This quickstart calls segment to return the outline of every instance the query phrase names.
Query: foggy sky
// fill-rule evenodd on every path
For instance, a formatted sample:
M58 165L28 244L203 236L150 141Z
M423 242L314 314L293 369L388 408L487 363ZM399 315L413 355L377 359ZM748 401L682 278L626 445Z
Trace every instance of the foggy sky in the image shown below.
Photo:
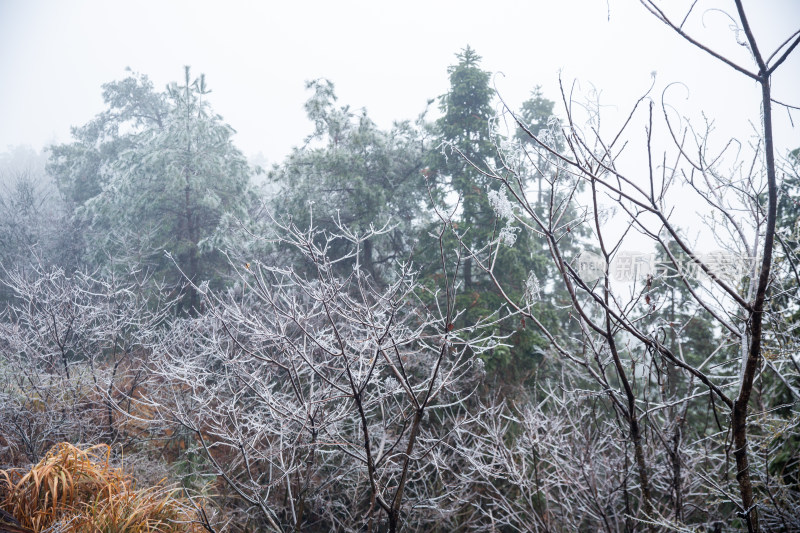
M52 141L68 142L70 126L82 125L103 109L101 84L126 77L125 67L149 75L158 89L182 77L182 65L191 65L195 74L206 73L214 109L237 131L234 143L250 157L262 152L270 162L278 162L313 129L304 116L305 80L326 76L335 83L340 103L365 108L380 126L389 126L392 120L416 118L429 100L448 90L447 67L456 61L454 54L469 43L483 58L483 68L495 73L494 84L512 106L518 106L538 83L550 99L559 100L558 73L569 87L575 79L581 92L596 86L609 110L620 109L620 116L650 85L652 71L657 73L654 98L672 81L685 84L669 91L670 102L688 116L698 118L701 110L717 120L718 132L745 137L759 121L759 90L755 83L687 44L631 0L499 1L322 2L74 1L0 0L0 151L11 145L28 144L39 150ZM745 6L765 55L800 26L800 2L789 0L748 1ZM708 8L718 5L732 10L732 2L707 2L690 29L699 38L748 66L753 64L724 15ZM796 51L774 79L775 98L800 106L800 52ZM785 109L776 110L777 146L782 150L800 145L800 132L791 128Z

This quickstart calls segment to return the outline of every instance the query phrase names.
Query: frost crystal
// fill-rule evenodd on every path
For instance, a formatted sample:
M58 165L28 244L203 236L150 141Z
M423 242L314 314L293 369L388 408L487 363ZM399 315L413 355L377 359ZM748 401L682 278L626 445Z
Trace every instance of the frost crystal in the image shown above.
M507 220L513 219L514 216L513 207L511 203L506 196L499 191L491 190L488 193L488 199L490 204L499 218Z
M517 238L516 232L519 228L507 225L500 230L499 236L500 242L509 247L513 247Z
M541 287L538 279L532 270L525 283L525 287L524 298L527 304L531 305L541 299Z
M390 376L385 379L384 383L386 388L386 391L391 394L396 393L400 391L401 387L398 381L393 377Z
M472 361L472 365L476 373L481 376L485 376L485 364L484 360L478 357L474 357Z

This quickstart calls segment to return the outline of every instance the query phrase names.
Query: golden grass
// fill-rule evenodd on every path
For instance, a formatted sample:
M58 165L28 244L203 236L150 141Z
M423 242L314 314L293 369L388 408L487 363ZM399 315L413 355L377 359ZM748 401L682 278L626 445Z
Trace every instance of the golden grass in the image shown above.
M0 471L0 508L13 515L22 525L38 533L58 524L65 533L126 532L134 533L155 532L173 533L182 532L192 533L204 531L200 524L192 521L193 512L187 502L177 497L174 490L159 486L143 489L135 489L133 480L120 469L110 465L110 448L104 444L81 449L68 443L61 443L52 448L44 459L25 473L16 470Z

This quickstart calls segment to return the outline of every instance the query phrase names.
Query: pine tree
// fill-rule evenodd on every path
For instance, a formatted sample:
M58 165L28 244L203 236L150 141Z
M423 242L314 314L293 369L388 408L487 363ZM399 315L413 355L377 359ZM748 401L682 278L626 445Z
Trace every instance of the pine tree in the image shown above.
M435 155L433 164L435 171L449 182L449 189L458 195L461 205L459 226L464 233L465 243L472 248L486 243L493 227L494 212L488 202L487 191L499 189L499 184L483 175L478 169L488 169L498 155L491 129L491 122L494 116L492 104L493 92L489 84L490 74L480 68L481 57L468 46L456 55L459 63L448 67L450 90L440 98L440 108L443 114L436 124L440 142L440 152ZM466 259L463 270L464 290L469 291L474 288L472 260Z
M439 199L443 202L457 196L459 204L453 226L461 237L461 241L485 265L489 264L488 256L493 255L494 274L507 294L524 306L534 286L536 294L543 290L539 283L547 274L543 245L531 232L520 231L512 213L503 209L504 204L510 206L502 181L491 175L498 170L498 144L504 140L492 129L495 116L493 101L494 92L490 86L490 74L480 68L480 56L468 46L457 55L458 62L449 68L450 90L440 98L440 108L443 114L435 125L440 147L431 157L431 173L439 189ZM544 344L543 339L519 317L512 317L503 306L503 298L490 277L475 267L473 258L465 256L462 267L461 289L456 296L457 308L466 310L461 319L466 323L475 323L500 309L505 318L499 325L500 333L507 335L511 348L497 347L487 361L488 370L504 374L503 382L518 383L532 375ZM529 110L530 118L546 123L550 115L539 109L547 103L543 98ZM447 243L456 248L457 243Z
M295 149L282 165L272 171L270 177L280 188L272 207L278 217L290 216L297 226L304 228L313 222L315 228L330 235L340 232L340 225L357 234L364 235L372 229L386 228L385 232L363 240L358 260L360 267L378 282L391 271L396 261L407 260L420 226L428 216L425 209L427 194L422 171L428 143L419 124L407 121L396 123L388 130L382 130L370 119L365 110L356 113L348 106L338 106L333 84L327 80L316 80L308 83L307 88L314 92L305 105L308 118L316 126L313 134L306 139L305 146ZM353 265L343 265L344 273ZM334 254L344 251L333 249Z
M57 176L62 191L76 203L75 215L87 231L87 255L97 268L147 268L165 280L177 294L183 294L182 309L190 312L198 303L196 291L190 286L205 281L218 282L228 263L216 246L220 226L228 216L243 215L249 202L249 168L245 158L232 142L233 129L212 111L207 101L208 90L203 76L194 80L186 66L184 83L172 83L165 92L155 92L145 76L135 76L104 86L104 97L110 108L83 127L75 129L76 142L54 148L50 168ZM174 262L164 256L166 251L172 255Z

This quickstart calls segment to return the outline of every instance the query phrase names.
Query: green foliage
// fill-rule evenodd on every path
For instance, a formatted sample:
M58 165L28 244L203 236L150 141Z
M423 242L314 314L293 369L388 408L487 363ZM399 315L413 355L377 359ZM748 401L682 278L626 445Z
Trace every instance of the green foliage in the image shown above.
M472 250L484 266L493 264L493 273L507 295L523 307L530 303L530 286L548 278L546 255L542 242L532 232L522 231L518 222L526 216L512 207L501 181L493 174L498 171L498 144L504 140L493 128L494 114L493 99L494 93L490 86L490 74L480 68L480 57L468 46L457 55L458 62L449 68L450 90L439 99L443 115L435 124L439 145L430 157L431 175L439 191L438 199L448 210L456 197L459 204L452 225L463 244ZM524 321L504 307L504 300L491 277L476 266L473 257L466 257L461 268L461 291L456 298L456 307L465 311L461 318L466 323L474 323L501 309L499 333L507 337L510 347L498 346L486 359L488 370L512 383L521 383L533 375L545 344L540 336ZM546 126L552 113L553 103L543 98L540 92L534 91L534 97L523 105L522 115L525 121ZM552 310L538 308L546 322L555 321ZM448 250L459 247L453 235L444 243Z
M388 232L364 241L358 261L375 279L380 279L388 263L407 259L411 252L418 229L427 216L425 205L427 194L422 170L427 143L420 121L395 123L389 131L380 130L363 110L357 114L347 106L337 106L333 83L327 80L315 80L306 85L313 93L305 105L308 117L315 127L313 134L306 139L306 145L293 151L284 164L274 169L270 176L281 188L273 203L273 209L279 217L289 215L299 227L314 226L331 234L341 231L339 226L345 226L354 233L363 234L372 228L388 228Z
M108 108L85 125L72 128L73 143L50 146L51 156L47 168L49 174L53 176L65 197L77 207L101 193L108 180L107 166L135 144L136 134L153 127L161 128L168 111L167 95L155 91L152 82L144 75L132 73L124 80L103 85L103 99Z
M544 97L541 90L541 86L536 86L532 92L530 98L522 104L518 117L525 126L526 132L521 127L517 131L517 138L522 142L528 144L533 144L535 143L528 133L529 132L535 136L541 136L550 126L550 120L554 113L554 102Z
M492 105L493 92L489 84L490 74L479 67L481 58L468 46L456 55L458 63L448 68L450 87L447 93L440 97L440 109L444 115L435 123L440 142L439 150L433 154L431 165L439 179L439 183L457 195L461 203L460 220L466 230L465 239L468 244L474 246L485 244L493 230L495 217L486 194L489 189L497 190L500 185L482 172L493 167L497 154L491 123L495 115ZM464 270L465 291L472 289L472 264L466 263Z
M644 307L661 341L674 353L682 353L689 364L698 365L711 353L715 350L719 343L715 334L711 315L699 306L682 279L681 272L672 267L662 268L662 275L650 282L645 299ZM675 241L668 241L668 247L671 255L683 266L692 262ZM669 255L661 248L656 255L656 265L670 265Z
M185 277L197 285L206 280L219 280L227 262L216 245L220 238L218 230L224 218L245 215L249 202L249 168L245 158L232 142L233 129L211 110L206 99L208 93L203 76L193 81L187 66L183 85L172 83L164 93L155 93L146 76L135 76L104 86L104 99L110 108L85 126L74 129L75 143L54 148L50 166L65 194L75 202L77 217L87 229L87 253L94 264L112 268L116 265L145 264L178 291ZM189 288L184 309L192 309L197 303L195 291ZM171 254L178 268L163 255L165 251Z
M781 187L777 211L777 226L776 261L784 273L785 282L784 287L788 290L787 294L779 297L783 301L792 307L792 318L796 325L800 322L800 300L796 298L800 289L800 147L789 153Z
M773 319L776 323L768 332L765 339L764 357L772 367L797 369L797 364L787 365L795 362L800 344L800 147L788 153L779 194L776 227L776 244L773 258L776 280L771 291L772 307L785 310L783 314ZM772 459L768 467L771 474L781 477L786 485L796 488L800 487L800 436L796 430L800 417L797 413L798 397L772 372L767 372L762 380L768 388L774 387L774 392L768 395L767 401L775 408L773 415L770 448ZM797 390L798 380L789 375L784 378Z

